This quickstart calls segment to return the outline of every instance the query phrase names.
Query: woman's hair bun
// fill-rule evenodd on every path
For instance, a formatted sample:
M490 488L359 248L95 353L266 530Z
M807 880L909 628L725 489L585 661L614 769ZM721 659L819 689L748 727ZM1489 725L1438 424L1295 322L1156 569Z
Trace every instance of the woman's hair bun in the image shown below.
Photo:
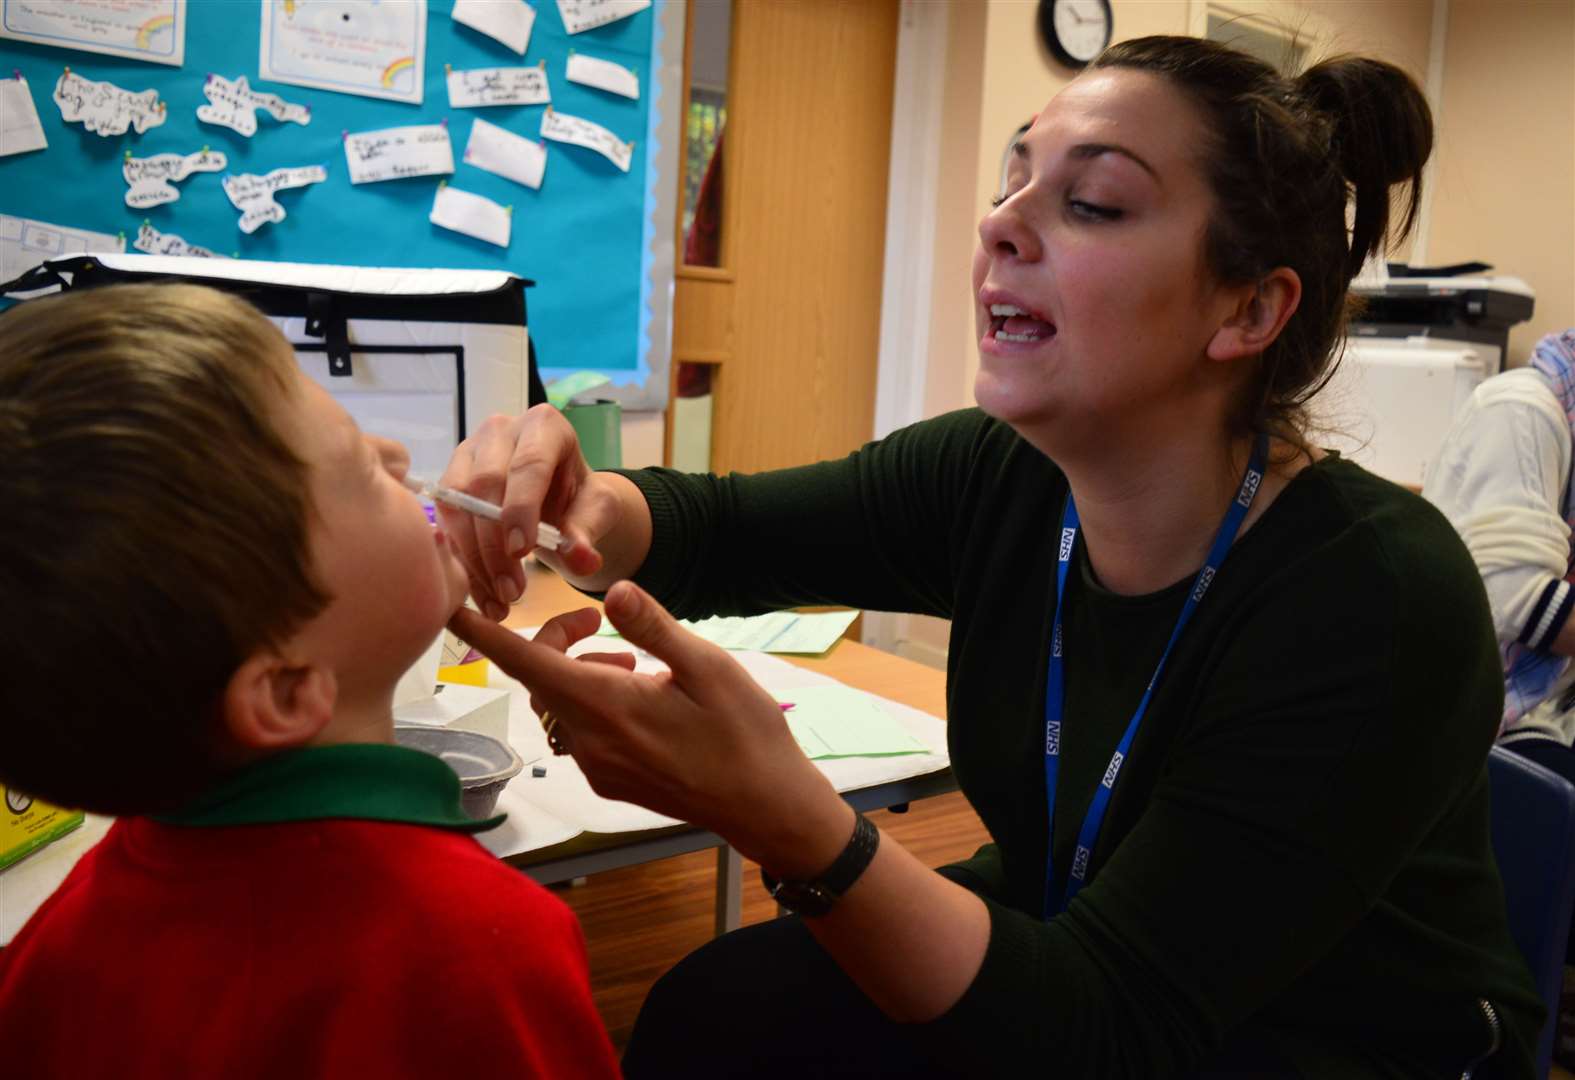
M1306 102L1327 117L1332 129L1332 150L1354 196L1355 207L1350 249L1350 270L1353 275L1368 256L1383 252L1389 233L1390 187L1404 183L1409 189L1398 234L1403 235L1412 227L1420 204L1422 170L1433 148L1433 126L1430 107L1412 78L1400 68L1378 59L1341 55L1323 61L1306 70L1296 82Z

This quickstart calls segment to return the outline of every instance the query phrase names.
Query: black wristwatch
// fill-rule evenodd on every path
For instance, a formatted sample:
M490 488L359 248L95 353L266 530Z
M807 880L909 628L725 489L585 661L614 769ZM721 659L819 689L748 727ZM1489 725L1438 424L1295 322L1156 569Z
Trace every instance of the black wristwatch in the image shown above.
M808 881L778 881L761 868L761 880L766 890L778 904L801 916L820 917L829 913L836 901L855 883L873 859L879 844L879 830L861 813L856 813L855 829L847 845L829 868L815 879Z

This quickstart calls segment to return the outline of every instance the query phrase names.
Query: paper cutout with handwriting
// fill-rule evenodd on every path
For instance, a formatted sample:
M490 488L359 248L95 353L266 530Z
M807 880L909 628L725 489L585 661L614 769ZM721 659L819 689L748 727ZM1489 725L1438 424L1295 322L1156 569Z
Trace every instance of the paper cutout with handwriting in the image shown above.
M504 247L509 245L511 226L511 213L508 208L482 196L457 189L445 184L437 191L429 219L435 225Z
M540 189L547 157L545 146L478 118L473 123L463 158L466 163L501 176L533 189Z
M452 146L446 125L436 124L392 128L345 135L344 149L352 183L357 184L431 175L453 174L454 170Z
M274 199L274 192L321 182L327 179L326 169L319 165L275 169L265 175L245 174L226 175L221 183L232 204L242 212L238 225L243 232L250 234L266 223L282 221L286 216L284 209Z
M451 108L545 104L551 102L550 89L545 68L540 66L450 70L446 75Z
M522 56L527 50L535 17L535 10L521 0L455 0L451 15L453 20L495 39Z
M109 83L85 79L66 68L58 79L52 97L59 107L64 121L83 124L85 129L105 137L124 134L131 126L140 134L152 128L163 124L167 118L167 107L160 101L156 88L134 93Z
M14 78L0 80L0 157L47 148L47 140L26 79L18 73Z
M566 30L571 34L578 34L628 17L651 6L649 0L557 0L558 9Z
M572 52L567 61L567 80L637 100L640 95L639 80L636 72L616 63Z
M124 198L127 205L137 209L145 209L179 200L180 193L171 182L183 180L195 172L219 172L227 167L227 159L224 153L205 149L188 155L169 153L143 158L126 157L122 168L123 176L129 186Z
M136 249L147 253L159 255L224 259L228 257L199 246L191 244L176 234L160 232L145 221L140 227L133 245Z
M624 172L629 172L634 148L634 143L626 143L609 130L588 120L548 108L543 116L540 133L543 138L572 144L597 151Z
M196 117L201 122L230 128L250 138L257 130L256 110L263 110L278 121L307 125L310 121L310 110L307 106L289 103L277 95L252 90L244 74L233 80L209 73L203 87L208 104L196 108Z

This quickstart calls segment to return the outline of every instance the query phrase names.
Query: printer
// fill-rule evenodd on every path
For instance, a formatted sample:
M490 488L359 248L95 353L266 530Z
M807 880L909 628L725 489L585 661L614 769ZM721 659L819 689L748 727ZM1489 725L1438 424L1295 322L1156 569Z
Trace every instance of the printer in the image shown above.
M1365 274L1351 285L1362 306L1349 325L1344 354L1330 382L1310 401L1315 441L1338 451L1387 479L1419 490L1457 412L1479 383L1504 368L1510 328L1532 317L1535 294L1522 280L1507 276L1484 276L1485 264L1466 264L1460 273L1415 274L1403 265L1390 264L1387 273Z

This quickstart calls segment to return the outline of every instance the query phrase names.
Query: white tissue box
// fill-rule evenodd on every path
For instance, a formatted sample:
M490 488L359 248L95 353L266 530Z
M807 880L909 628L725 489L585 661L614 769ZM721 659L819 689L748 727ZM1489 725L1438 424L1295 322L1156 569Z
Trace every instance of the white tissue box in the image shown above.
M454 683L437 683L437 691L433 696L414 699L394 706L393 713L394 722L458 728L491 736L506 743L509 729L509 691Z

